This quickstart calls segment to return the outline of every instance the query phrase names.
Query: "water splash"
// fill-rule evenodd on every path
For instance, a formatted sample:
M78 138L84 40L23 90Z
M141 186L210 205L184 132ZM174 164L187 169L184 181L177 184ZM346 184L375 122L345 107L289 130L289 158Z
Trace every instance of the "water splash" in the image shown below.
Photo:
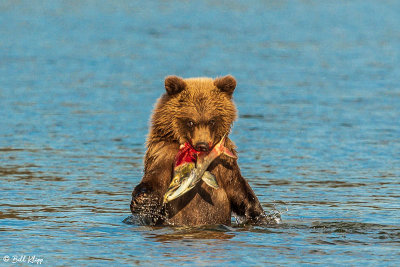
M282 220L281 219L281 212L277 210L271 210L273 211L266 212L258 217L255 222L249 224L262 225L268 226L271 225L281 224ZM232 220L233 218L232 224L236 226L241 226L245 225L249 223L246 217L244 216L240 216L236 213L232 213Z

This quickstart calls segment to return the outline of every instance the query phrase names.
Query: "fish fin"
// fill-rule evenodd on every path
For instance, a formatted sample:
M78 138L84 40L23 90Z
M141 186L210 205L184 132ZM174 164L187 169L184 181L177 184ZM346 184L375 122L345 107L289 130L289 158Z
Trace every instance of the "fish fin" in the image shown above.
M218 189L219 187L218 183L217 182L216 178L211 172L207 171L203 174L202 179L208 186L209 186L215 189Z

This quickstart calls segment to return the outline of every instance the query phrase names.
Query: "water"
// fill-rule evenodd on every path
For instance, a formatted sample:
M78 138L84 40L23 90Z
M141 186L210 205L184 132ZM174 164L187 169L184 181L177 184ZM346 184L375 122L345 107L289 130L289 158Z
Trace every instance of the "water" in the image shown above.
M14 256L35 256L47 265L168 265L172 264L205 265L400 265L400 66L400 5L398 1L252 1L67 1L2 1L0 5L0 225L0 265L10 266ZM240 116L230 136L239 147L239 165L266 211L280 211L283 223L276 226L211 226L196 228L153 227L127 224L122 222L129 214L130 193L142 176L145 137L153 103L163 91L163 78L171 73L185 77L225 75L230 73L239 80L235 98Z

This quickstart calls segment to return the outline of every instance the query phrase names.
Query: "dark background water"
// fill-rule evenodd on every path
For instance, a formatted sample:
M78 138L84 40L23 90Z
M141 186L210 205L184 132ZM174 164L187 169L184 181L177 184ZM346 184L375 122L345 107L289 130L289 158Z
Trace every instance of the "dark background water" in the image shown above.
M246 1L1 1L0 9L0 265L12 265L13 256L35 256L48 265L155 265L186 264L213 265L317 264L324 265L398 265L400 261L400 20L400 1ZM130 193L142 176L144 145L152 105L163 91L163 78L171 74L187 77L228 75L234 75L238 82L235 98L240 116L230 136L238 146L242 171L267 211L278 210L282 215L283 224L273 227L253 227L155 228L121 223L129 214ZM6 264L2 258L7 255L11 258Z

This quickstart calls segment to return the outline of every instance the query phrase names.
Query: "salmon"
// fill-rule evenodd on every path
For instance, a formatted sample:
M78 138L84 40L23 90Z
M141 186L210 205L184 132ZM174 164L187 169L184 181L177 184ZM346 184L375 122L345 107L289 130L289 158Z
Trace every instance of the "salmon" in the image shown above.
M224 145L226 137L224 136L213 148L210 152L198 152L187 143L182 146L180 151L177 156L174 171L174 175L171 183L167 191L164 196L163 201L164 204L169 202L181 196L196 186L200 180L203 180L206 184L215 189L219 189L219 186L214 175L206 170L212 162L222 154L235 159L237 157Z

